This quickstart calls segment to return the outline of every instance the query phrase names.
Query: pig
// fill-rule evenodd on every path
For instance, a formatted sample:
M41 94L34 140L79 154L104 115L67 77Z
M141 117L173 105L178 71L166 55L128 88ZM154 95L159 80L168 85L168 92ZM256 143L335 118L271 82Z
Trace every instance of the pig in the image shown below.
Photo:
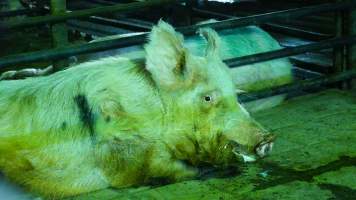
M220 38L214 30L205 27L199 31L207 43L203 56L194 55L184 45L184 37L163 20L151 29L148 42L145 46L145 60L132 60L116 56L83 63L48 76L27 78L23 80L4 80L0 82L0 169L8 179L23 186L29 191L43 196L55 198L71 196L110 187L118 188L149 184L158 179L163 179L173 182L190 179L199 176L199 166L207 164L219 167L235 165L265 157L272 149L274 136L256 122L236 99L236 90L229 69L222 61L219 55Z

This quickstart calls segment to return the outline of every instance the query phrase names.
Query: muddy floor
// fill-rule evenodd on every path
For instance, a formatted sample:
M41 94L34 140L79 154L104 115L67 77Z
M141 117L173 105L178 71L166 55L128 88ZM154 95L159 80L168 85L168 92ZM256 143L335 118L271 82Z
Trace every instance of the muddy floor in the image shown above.
M278 136L271 156L262 161L242 167L241 172L230 176L226 175L222 178L209 178L205 180L194 180L162 186L150 187L143 187L117 190L113 189L108 189L72 198L69 200L80 200L103 199L107 200L120 199L202 199L235 199L252 200L261 199L265 200L284 199L322 200L327 199L356 199L356 93L333 90L329 90L320 93L294 98L275 108L253 114L263 125L271 130Z

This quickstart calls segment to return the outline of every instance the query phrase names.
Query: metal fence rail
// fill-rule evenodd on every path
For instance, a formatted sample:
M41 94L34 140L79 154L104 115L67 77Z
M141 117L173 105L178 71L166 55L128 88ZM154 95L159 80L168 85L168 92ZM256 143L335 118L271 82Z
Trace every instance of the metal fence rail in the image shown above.
M179 29L182 33L187 34L192 34L196 30L201 27L210 27L216 29L216 30L233 28L246 26L251 25L259 25L264 23L276 21L276 20L281 21L287 21L290 19L306 16L313 14L345 10L350 10L356 8L356 0L350 0L345 2L337 3L328 3L317 5L279 11L262 14L255 15L233 19L223 20L223 21L204 24L198 25L190 26L186 28L181 28Z
M218 23L211 23L203 25L197 25L194 27L182 28L181 31L187 34L200 27L209 26L215 29L222 29L252 25L256 25L277 20L286 20L306 16L312 14L326 12L343 10L348 9L352 9L356 7L356 0L348 0L348 1L337 3L328 3L314 6L310 6L299 8L273 12L234 19L224 20L224 23L216 22ZM18 21L13 21L0 23L0 27L4 29L18 28L22 27L38 25L48 23L62 22L71 19L77 19L87 17L94 15L101 15L114 12L125 12L149 7L167 4L171 4L178 1L172 0L151 0L149 1L139 2L101 7L81 10L61 14L53 16L45 16L31 17Z
M46 50L42 50L33 52L17 54L4 57L0 58L0 68L6 66L29 62L48 60L52 60L64 58L75 55L100 51L122 47L133 45L138 43L138 42L142 43L146 40L147 34L140 34L142 35L133 36L105 41L90 43L83 45L80 44L76 45L70 45L63 47Z
M148 34L149 33L144 34L114 39L79 45L71 45L66 47L47 50L25 53L0 58L0 67L28 62L32 62L36 61L58 59L80 54L89 53L117 48L144 43ZM287 10L264 14L251 16L242 18L225 20L218 22L200 25L195 25L181 28L177 28L177 31L181 32L186 35L194 34L200 27L211 27L217 30L249 25L260 24L264 22L269 22L272 20L278 20L303 16L318 12L328 12L338 10L350 9L356 7L356 0L352 0L344 3L330 3L319 5ZM251 55L250 62L254 62ZM297 55L295 54L287 54L290 55ZM157 0L152 2L158 2ZM345 42L344 44L350 44ZM291 49L287 50L291 52ZM277 59L277 56L273 57ZM325 48L323 47L319 49Z
M241 57L229 59L224 61L231 67L236 67L254 63L266 61L279 58L291 56L300 54L308 52L318 51L319 50L348 45L356 44L356 34L355 36L343 37L325 40L320 42L316 42L311 44L301 45L294 47L288 47L277 50L269 51L265 53L260 53Z
M350 80L356 78L356 70L350 70L348 71L342 72L338 74L329 76L312 79L298 82L281 86L268 89L268 90L259 91L255 92L239 94L238 96L238 100L242 102L247 102L257 100L263 98L269 97L271 96L283 94L295 91L300 91L310 89L316 89L322 86L326 86L332 84L333 84L347 80Z
M195 34L198 29L204 27L210 27L219 30L246 26L251 25L257 25L277 20L287 20L317 13L336 11L349 10L356 8L356 0L350 0L339 3L329 3L318 5L280 11L275 12L225 20L206 24L177 28L178 31L186 35ZM145 43L148 33L144 33L139 35L113 39L80 45L70 45L65 47L13 55L0 58L0 67L9 66L22 63L46 60L54 60L80 54L89 53ZM270 60L329 48L350 46L356 43L356 35L340 37L310 44L287 48L225 60L224 62L231 67L237 67L249 64L266 61ZM145 3L134 3L122 5L107 6L61 14L56 16L32 17L23 21L7 22L0 24L0 28L4 28L8 29L47 23L54 23L64 21L68 19L75 19L105 13L103 12L125 11L134 10L140 8L144 8L164 3L171 3L176 1L169 0L157 1L149 1ZM282 86L262 91L239 95L239 100L245 102L293 91L308 89L336 83L347 80L350 80L356 77L356 70L349 70L335 75L308 80Z
M95 15L99 15L110 14L114 12L125 12L134 11L139 9L148 8L154 6L161 6L166 4L170 4L175 2L175 0L152 0L148 1L138 2L123 4L108 6L97 7L97 8L86 9L70 12L63 13L55 15L44 16L30 17L21 20L15 21L8 21L0 23L0 28L4 30L39 25L47 23L53 23L62 22L71 19L78 19L87 17Z
M114 48L120 46L129 46L133 44L137 43L137 40L142 41L146 40L147 34L142 34L134 37L128 37L111 40L110 39L111 43L101 42L90 43L85 45L72 45L60 48L53 49L49 50L44 50L33 52L14 55L7 56L0 59L0 68L6 66L28 62L40 61L52 59L59 59L67 57L72 55L76 55L82 53L86 53L95 52L99 50L105 50L109 48ZM311 44L302 45L295 47L284 48L279 50L269 51L270 52L256 54L224 60L229 67L236 67L259 62L295 55L301 54L307 52L316 51L324 49L356 43L356 35L354 36L331 39L320 42L316 42Z
M24 15L32 14L38 12L45 12L45 10L43 9L20 9L18 10L12 10L0 12L0 18L9 17L13 17L17 16Z

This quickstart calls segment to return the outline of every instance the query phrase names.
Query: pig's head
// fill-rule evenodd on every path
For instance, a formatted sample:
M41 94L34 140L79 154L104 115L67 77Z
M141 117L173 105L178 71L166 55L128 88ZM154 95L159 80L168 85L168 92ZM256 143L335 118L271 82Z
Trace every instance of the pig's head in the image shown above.
M241 161L253 161L257 158L266 156L272 148L273 137L262 128L236 100L236 90L230 74L229 68L224 64L219 56L219 37L216 32L211 29L201 29L200 33L207 42L207 46L202 57L193 55L184 47L182 35L178 33L167 23L160 21L158 25L153 28L150 37L150 42L145 46L146 54L146 68L150 73L160 94L164 107L164 126L161 138L175 158L187 161L193 165L208 163L214 165L229 165Z

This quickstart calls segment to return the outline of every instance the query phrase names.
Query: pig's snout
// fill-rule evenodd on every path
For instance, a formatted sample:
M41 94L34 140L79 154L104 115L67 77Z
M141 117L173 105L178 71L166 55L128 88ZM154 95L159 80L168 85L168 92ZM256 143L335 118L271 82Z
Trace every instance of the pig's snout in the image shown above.
M258 158L262 158L268 155L272 150L275 137L275 136L271 134L269 135L264 136L263 140L256 145L253 149L254 153L248 150L249 148L241 145L234 141L229 141L228 146L230 146L232 150L233 153L237 156L240 161L245 162L253 162L257 160Z
M258 157L262 158L268 155L272 150L275 137L274 135L270 134L268 135L266 135L262 141L255 147L255 152Z
M273 142L269 142L271 143L264 143L256 147L255 151L257 155L261 158L262 158L269 154L272 150L273 146Z

